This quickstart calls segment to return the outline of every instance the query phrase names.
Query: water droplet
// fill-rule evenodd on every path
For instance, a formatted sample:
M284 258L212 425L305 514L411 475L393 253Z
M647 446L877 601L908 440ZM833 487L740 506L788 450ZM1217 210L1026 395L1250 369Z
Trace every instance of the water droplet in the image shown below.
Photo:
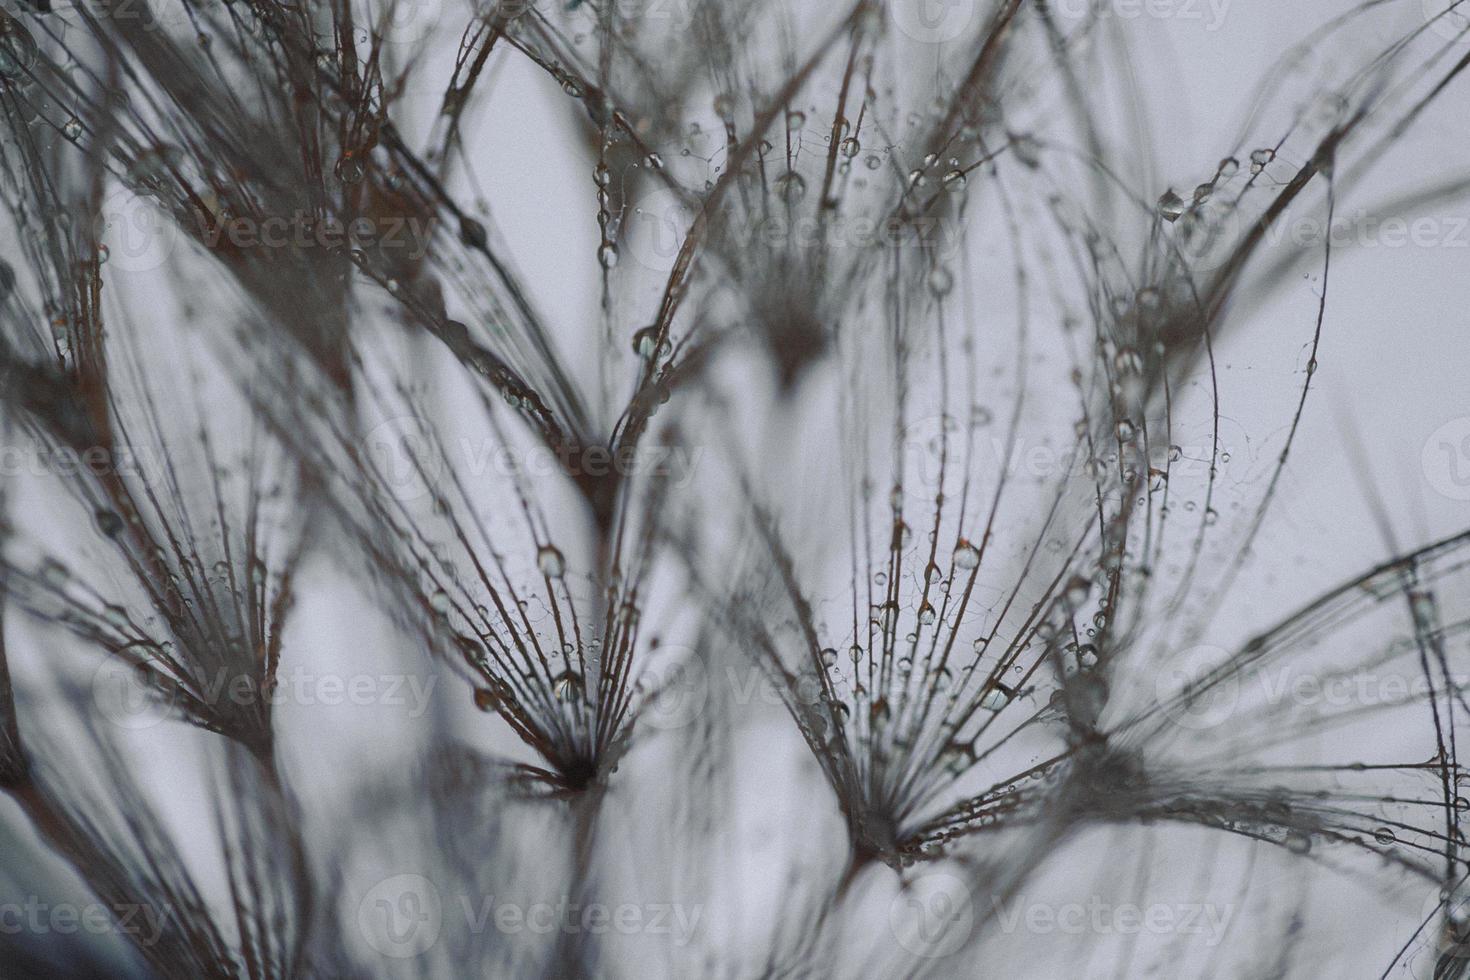
M1085 602L1091 590L1091 584L1089 580L1080 576L1074 576L1067 584L1064 595L1064 600L1069 607L1075 610Z
M801 130L804 126L806 122L806 117L805 113L799 110L792 110L787 113L787 125L789 130L796 131Z
M921 607L918 614L918 620L921 625L932 625L936 620L936 612L933 606L926 602Z
M598 258L599 262L604 269L612 269L617 265L618 259L618 254L615 246L610 243L603 243L598 250Z
M1135 428L1131 420L1125 419L1120 419L1116 424L1116 435L1118 440L1125 443L1130 442L1134 439L1136 432Z
M1381 845L1389 845L1395 843L1397 839L1393 830L1386 827L1380 827L1375 830L1374 835L1375 841Z
M1115 356L1114 361L1115 369L1121 374L1137 374L1142 372L1144 365L1143 358L1139 351L1131 347L1120 348Z
M953 555L953 560L956 567L969 570L978 567L981 558L979 550L966 539L962 538L957 543Z
M362 161L349 153L343 155L336 164L334 173L343 184L353 185L362 181L366 172Z
M471 248L485 249L488 241L487 233L483 224L470 216L466 215L461 217L460 224L460 238L462 243Z
M498 706L498 699L492 690L485 688L477 688L474 692L474 702L477 708L485 712L492 712L496 710Z
M980 702L982 707L988 710L997 712L1004 708L1010 701L1010 691L1002 686L998 685L985 690Z
M41 579L49 585L55 588L62 588L69 582L70 574L67 568L58 561L48 558L42 563L39 573Z
M67 120L63 126L63 133L67 139L74 141L78 140L82 136L83 130L83 126L79 119L72 117Z
M1222 158L1217 167L1217 175L1221 177L1230 177L1238 171L1239 164L1238 160L1234 157Z
M968 770L976 762L976 754L972 743L960 742L951 742L943 751L941 755L941 763L952 776L959 776Z
M821 661L825 667L832 667L836 665L838 659L838 655L835 648L826 648L821 651Z
M847 137L840 142L839 149L842 155L850 159L854 157L860 152L861 148L859 140L855 137Z
M956 169L950 171L944 175L943 180L944 186L952 190L961 190L965 188L967 181L965 174L960 170Z
M881 160L879 156L870 153L865 160L865 166L870 170L877 170L881 165Z
M564 556L555 546L547 544L539 548L537 555L537 566L543 576L554 578L559 577L564 573L565 567Z
M803 177L795 171L787 171L775 179L775 184L778 194L789 204L794 204L798 202L804 197L806 190L806 183Z
M584 687L582 676L574 671L565 671L557 676L553 681L553 692L559 701L569 703L582 699Z
M1157 203L1160 214L1164 219L1170 222L1176 221L1185 211L1185 203L1171 187L1159 198Z
M645 360L651 360L655 355L666 356L669 352L670 346L666 341L663 345L658 344L659 329L655 326L650 326L641 329L633 334L632 348L636 355Z
M123 531L124 524L123 519L114 511L107 509L100 509L95 512L95 519L99 530L107 537L114 537Z
M929 273L927 279L928 288L933 295L941 297L947 295L952 289L954 285L954 276L946 266L936 265Z

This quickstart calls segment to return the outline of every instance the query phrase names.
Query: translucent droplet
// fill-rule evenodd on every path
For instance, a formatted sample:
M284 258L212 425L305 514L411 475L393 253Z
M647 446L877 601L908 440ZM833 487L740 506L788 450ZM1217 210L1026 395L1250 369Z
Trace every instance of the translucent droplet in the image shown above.
M794 204L798 202L804 197L806 190L806 183L803 177L795 171L787 171L775 179L775 184L778 194L789 204Z
M124 524L123 519L114 511L107 509L100 509L95 512L95 519L99 530L107 537L114 537L123 531Z
M1375 841L1381 845L1389 845L1395 843L1397 839L1393 830L1386 827L1380 827L1375 830L1374 835Z
M1217 175L1223 177L1230 177L1238 171L1239 163L1235 157L1222 158L1217 167Z
M1253 150L1250 156L1250 172L1254 174L1260 173L1264 168L1268 164L1275 158L1275 149L1267 148Z
M1157 203L1160 214L1164 219L1170 222L1176 221L1185 211L1185 203L1171 187L1159 198Z
M1139 351L1131 347L1124 347L1119 350L1115 356L1114 361L1115 369L1121 374L1137 374L1142 372L1144 364L1143 358Z
M946 266L937 265L928 273L927 282L930 292L936 296L945 296L951 291L954 285L954 276Z
M918 614L918 620L921 625L932 625L936 620L936 611L932 605L928 603L924 603L921 607Z
M666 353L668 344L663 344L663 351L658 344L659 329L655 326L650 326L641 329L633 334L632 347L636 355L645 360L650 360L658 353Z
M941 756L941 763L951 776L959 776L968 770L976 762L976 754L972 743L960 742L952 742L943 749Z
M995 686L986 690L980 701L982 707L991 711L1000 711L1010 702L1010 696L1007 690L999 686Z
M792 110L787 113L787 128L793 131L801 130L804 126L806 122L806 117L805 113L799 110Z
M598 250L598 260L604 269L612 269L617 265L618 259L618 253L615 246L610 243L603 243Z
M566 703L571 703L582 699L584 687L582 676L574 671L565 671L553 679L553 692L559 701Z
M824 666L828 667L832 667L836 665L838 659L838 655L835 648L826 648L821 651L821 660Z
M1091 584L1088 579L1080 576L1074 576L1067 584L1064 595L1065 602L1070 608L1075 609L1081 606L1090 594Z
M548 544L539 548L537 555L537 567L544 576L552 578L560 577L564 573L565 565L563 554L554 546Z
M63 133L67 139L74 141L79 139L82 135L83 131L83 126L79 119L72 117L67 120L63 126Z
M460 226L460 238L463 244L472 248L483 249L487 247L488 238L486 230L483 224L470 216L466 215L461 217Z
M353 185L362 181L365 175L365 169L361 160L350 154L344 154L337 163L334 171L339 180L344 184Z
M961 190L965 188L967 182L965 174L960 170L956 169L950 171L943 176L943 185L952 190Z
M492 690L485 688L477 688L474 692L474 703L481 711L490 712L496 710L498 703L498 699Z
M860 152L861 148L859 141L856 137L847 137L840 142L839 149L842 154L849 159L854 157Z
M957 543L953 553L953 560L956 567L967 570L976 568L980 563L981 558L979 550L966 539L961 538Z

